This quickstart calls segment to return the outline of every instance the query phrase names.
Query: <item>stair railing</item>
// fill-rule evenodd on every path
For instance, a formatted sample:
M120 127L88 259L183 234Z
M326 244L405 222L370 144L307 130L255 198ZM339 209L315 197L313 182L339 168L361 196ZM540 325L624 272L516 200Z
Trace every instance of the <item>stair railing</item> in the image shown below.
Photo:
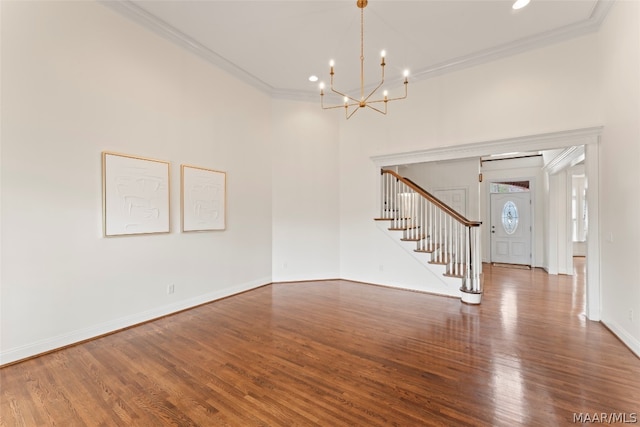
M381 205L380 218L392 221L390 229L403 231L402 241L415 241L417 245L416 252L431 253L431 263L446 265L445 276L460 277L463 283L460 291L470 293L482 293L482 286L480 278L480 269L481 263L479 233L481 222L469 220L449 206L410 180L390 170L381 170L382 179L381 188Z

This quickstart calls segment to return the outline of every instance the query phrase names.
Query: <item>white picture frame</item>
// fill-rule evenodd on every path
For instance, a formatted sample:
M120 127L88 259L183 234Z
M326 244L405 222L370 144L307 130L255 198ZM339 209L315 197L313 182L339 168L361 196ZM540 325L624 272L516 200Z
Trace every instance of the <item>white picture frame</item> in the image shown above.
M221 171L183 164L181 168L181 228L182 232L226 230L226 173Z
M102 155L103 189L103 232L105 237L131 235L162 233L170 233L170 162L105 151Z

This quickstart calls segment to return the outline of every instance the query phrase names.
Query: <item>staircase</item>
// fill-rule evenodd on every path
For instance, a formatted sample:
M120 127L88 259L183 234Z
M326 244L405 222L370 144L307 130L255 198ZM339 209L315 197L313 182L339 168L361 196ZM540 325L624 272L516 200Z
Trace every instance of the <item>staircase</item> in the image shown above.
M480 277L481 263L479 233L481 222L470 221L447 205L410 180L390 170L381 170L381 201L380 216L374 220L388 222L388 230L400 233L401 242L415 242L414 253L425 254L425 262L431 265L445 266L443 275L447 278L458 278L461 284L460 293L462 301L471 304L480 304L482 289Z

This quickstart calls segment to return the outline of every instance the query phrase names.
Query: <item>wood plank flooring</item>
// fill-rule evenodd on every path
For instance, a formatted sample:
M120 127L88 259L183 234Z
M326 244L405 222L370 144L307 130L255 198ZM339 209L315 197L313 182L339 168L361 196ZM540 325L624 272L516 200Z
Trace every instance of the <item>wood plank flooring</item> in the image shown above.
M550 426L575 425L575 414L616 414L617 420L633 421L640 411L640 360L600 323L585 320L584 263L579 261L576 276L549 276L539 269L525 270L485 266L485 293L481 306L466 306L456 299L343 281L274 284L187 311L67 349L0 369L0 426L520 426Z

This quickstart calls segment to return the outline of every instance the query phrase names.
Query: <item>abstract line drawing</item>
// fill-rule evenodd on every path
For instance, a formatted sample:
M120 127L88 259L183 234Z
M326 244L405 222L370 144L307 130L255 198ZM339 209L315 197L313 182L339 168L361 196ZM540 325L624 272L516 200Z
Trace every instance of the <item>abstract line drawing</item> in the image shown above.
M181 180L182 184L181 199L182 223L182 231L201 231L224 230L226 225L226 173L210 169L186 165L181 165Z
M170 232L169 171L169 162L109 152L102 152L103 172L103 230L105 236L113 236Z

